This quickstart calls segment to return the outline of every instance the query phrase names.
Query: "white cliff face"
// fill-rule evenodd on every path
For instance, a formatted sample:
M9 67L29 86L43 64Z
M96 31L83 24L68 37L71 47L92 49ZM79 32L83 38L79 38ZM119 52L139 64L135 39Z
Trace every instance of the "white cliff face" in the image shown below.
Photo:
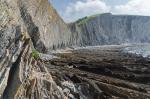
M150 30L149 26L150 22L150 17L140 16L142 17L138 16L113 16L113 17L112 21L113 19L112 26L113 26L112 31L116 38L122 43L126 42L141 43L149 43L150 41L150 39L147 37L150 37Z
M149 43L150 41L150 17L144 16L137 16L119 15L114 15L107 13L105 14L104 14L86 18L75 23L70 25L72 32L77 33L81 36L80 39L80 45L102 45L113 44L132 43ZM78 45L77 42L76 44ZM78 39L77 40L78 42Z

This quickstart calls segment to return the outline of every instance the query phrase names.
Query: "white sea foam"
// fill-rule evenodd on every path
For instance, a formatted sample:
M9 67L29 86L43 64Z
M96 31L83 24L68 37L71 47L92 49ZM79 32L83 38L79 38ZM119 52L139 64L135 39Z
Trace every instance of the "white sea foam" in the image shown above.
M134 54L145 57L150 58L150 44L133 44L133 45L125 48L124 51L128 53Z

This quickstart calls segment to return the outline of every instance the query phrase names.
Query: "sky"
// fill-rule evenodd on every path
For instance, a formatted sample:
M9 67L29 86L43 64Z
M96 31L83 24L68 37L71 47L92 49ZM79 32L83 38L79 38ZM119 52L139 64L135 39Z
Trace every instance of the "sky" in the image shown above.
M63 18L65 22L71 22L75 21L80 18L87 16L93 15L94 14L107 13L109 12L113 14L134 15L139 15L146 16L150 16L150 0L49 0L62 18Z

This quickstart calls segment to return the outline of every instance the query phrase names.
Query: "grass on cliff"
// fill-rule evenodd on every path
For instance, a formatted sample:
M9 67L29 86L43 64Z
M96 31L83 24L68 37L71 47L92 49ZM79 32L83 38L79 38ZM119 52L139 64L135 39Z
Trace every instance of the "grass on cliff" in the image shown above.
M87 16L83 18L78 20L77 23L77 25L81 25L85 23L91 19L95 18L101 14L96 14L88 17Z
M32 57L36 59L40 58L39 57L39 52L38 51L34 49L33 51L32 49Z

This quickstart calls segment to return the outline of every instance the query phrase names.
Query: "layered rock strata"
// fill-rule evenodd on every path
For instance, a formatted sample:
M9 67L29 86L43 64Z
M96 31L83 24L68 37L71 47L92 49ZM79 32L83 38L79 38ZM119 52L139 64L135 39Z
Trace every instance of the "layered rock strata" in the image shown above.
M104 14L95 15L87 17L86 17L75 22L76 23L72 23L68 26L70 27L72 32L73 32L72 38L74 39L74 43L79 46L83 46L104 45L118 44L129 43L149 43L150 41L150 39L148 38L150 35L150 31L149 27L150 21L150 17L148 16L142 16L124 15L113 15L110 13L106 13Z

